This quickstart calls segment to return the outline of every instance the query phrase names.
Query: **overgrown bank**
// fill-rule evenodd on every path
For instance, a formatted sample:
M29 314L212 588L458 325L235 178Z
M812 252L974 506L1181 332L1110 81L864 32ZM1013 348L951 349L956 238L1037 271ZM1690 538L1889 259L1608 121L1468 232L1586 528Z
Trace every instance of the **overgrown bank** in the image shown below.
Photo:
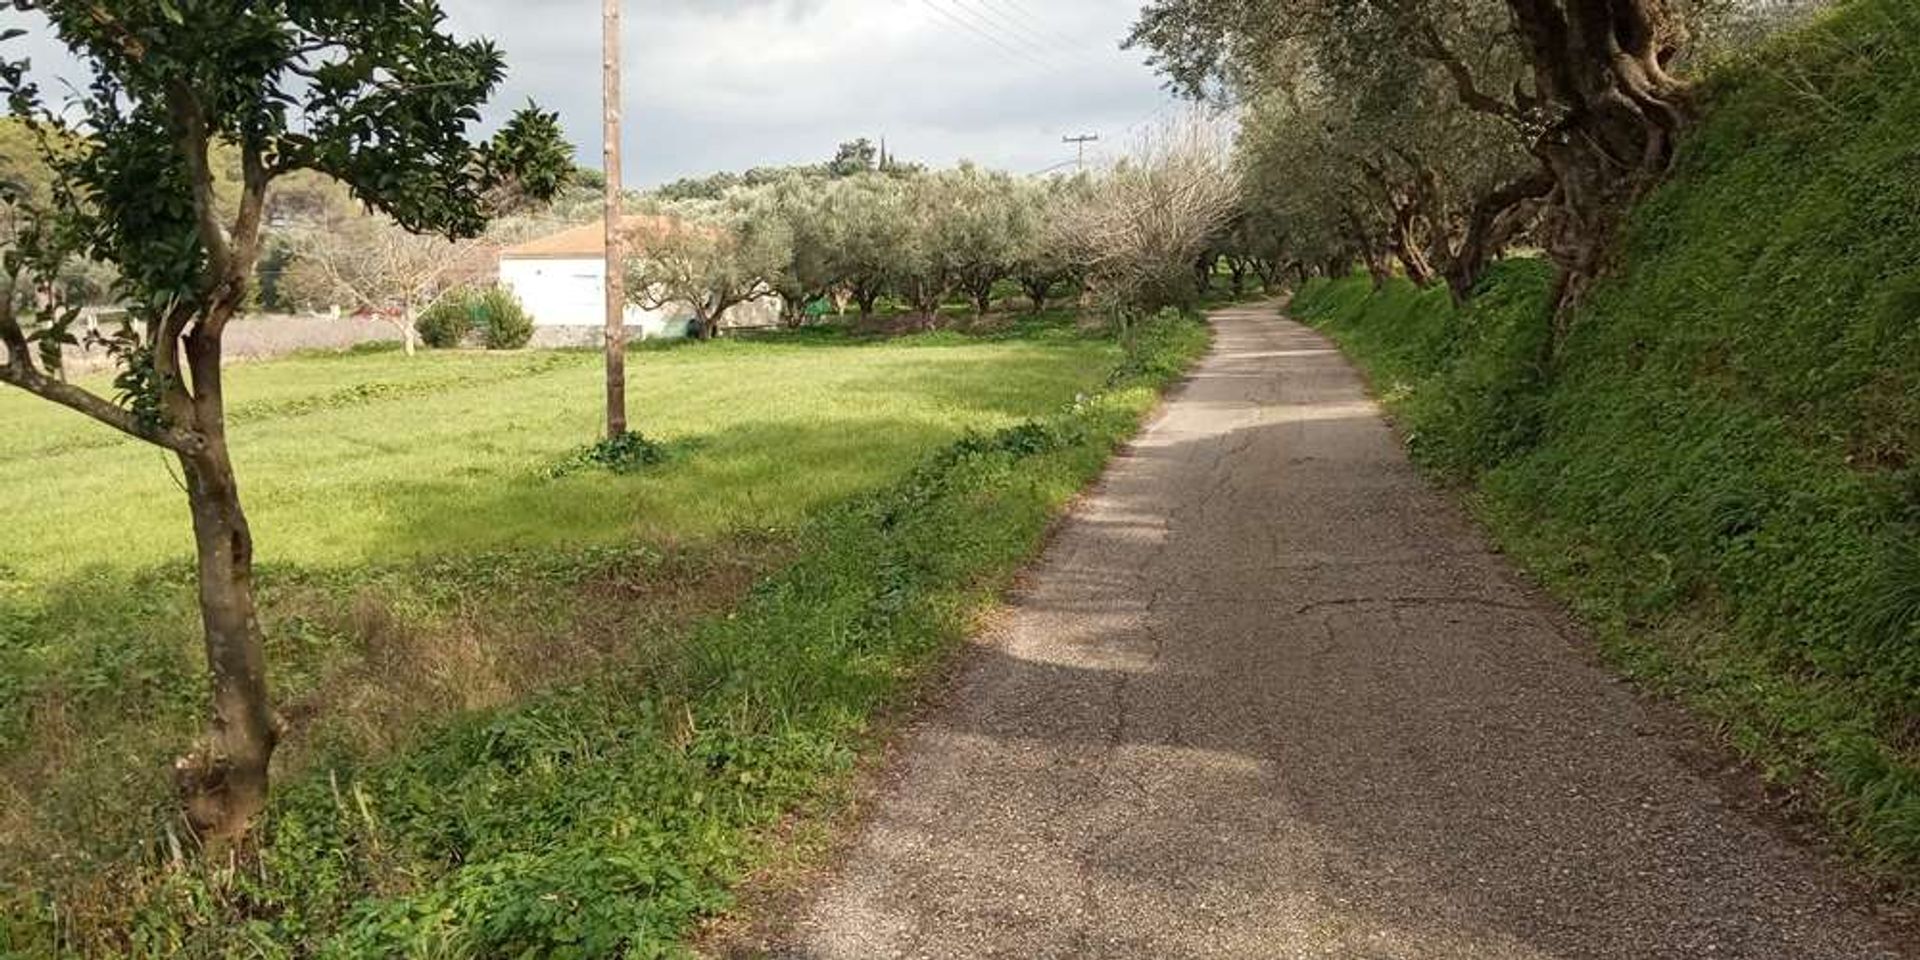
M1296 301L1298 315L1330 332L1365 367L1402 424L1417 459L1448 478L1471 484L1473 503L1503 545L1595 626L1612 658L1631 675L1685 699L1774 782L1798 792L1881 874L1907 883L1920 873L1920 141L1920 11L1897 1L1857 2L1714 79L1706 123L1688 142L1677 175L1636 210L1612 279L1592 291L1550 376L1535 365L1546 330L1549 269L1540 261L1514 260L1495 268L1468 309L1455 311L1445 291L1393 282L1376 294L1366 277L1311 284Z
M158 855L125 889L121 912L75 927L53 902L0 928L0 947L34 953L65 948L144 955L294 955L647 956L673 953L692 923L726 904L729 887L767 850L764 832L786 814L831 797L850 769L872 718L963 636L973 617L1035 547L1050 518L1093 476L1166 385L1205 347L1204 329L1192 319L1168 316L1139 328L1104 389L1050 415L948 445L898 483L817 514L782 549L793 561L752 588L738 606L616 668L509 707L475 712L379 761L312 771L278 790L257 863L217 874Z

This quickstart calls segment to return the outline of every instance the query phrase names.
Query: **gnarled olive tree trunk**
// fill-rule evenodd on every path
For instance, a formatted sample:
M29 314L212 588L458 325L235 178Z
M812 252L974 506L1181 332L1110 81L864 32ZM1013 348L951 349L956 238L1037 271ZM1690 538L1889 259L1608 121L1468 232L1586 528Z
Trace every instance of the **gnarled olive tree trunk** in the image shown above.
M1032 276L1024 276L1019 281L1024 292L1030 301L1032 312L1037 314L1043 312L1046 308L1054 283L1051 278Z
M1500 186L1479 200L1470 213L1464 230L1451 248L1443 272L1455 305L1465 303L1489 262L1535 221L1541 207L1554 188L1554 179L1544 170L1538 170Z
M1542 240L1562 271L1556 294L1556 339L1564 336L1569 309L1600 271L1629 206L1670 170L1678 137L1690 122L1689 88L1666 70L1689 39L1683 22L1665 0L1509 0L1517 31L1533 70L1538 101L1521 105L1551 119L1531 148L1555 183L1543 215Z

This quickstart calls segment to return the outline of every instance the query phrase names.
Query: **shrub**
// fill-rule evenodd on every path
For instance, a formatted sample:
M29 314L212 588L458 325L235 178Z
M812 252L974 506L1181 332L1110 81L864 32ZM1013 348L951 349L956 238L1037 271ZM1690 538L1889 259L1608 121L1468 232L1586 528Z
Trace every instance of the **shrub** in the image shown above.
M446 349L457 347L474 328L474 319L464 296L456 293L433 304L416 319L415 326L422 342L429 348Z
M496 286L480 292L471 300L471 310L482 336L485 346L491 350L512 350L524 348L531 340L534 329L532 318L513 294L505 288Z

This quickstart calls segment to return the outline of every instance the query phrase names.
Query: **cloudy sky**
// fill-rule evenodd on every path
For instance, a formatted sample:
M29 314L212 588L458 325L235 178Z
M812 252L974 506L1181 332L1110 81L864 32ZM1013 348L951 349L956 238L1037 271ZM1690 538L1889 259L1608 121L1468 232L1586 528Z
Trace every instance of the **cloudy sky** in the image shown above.
M1117 49L1139 7L1139 0L627 0L625 7L625 172L639 186L712 171L827 159L839 142L861 136L885 140L896 156L942 165L964 158L1020 173L1036 172L1074 158L1061 136L1092 132L1103 140L1089 147L1089 159L1111 154L1175 110L1138 53ZM507 54L511 74L494 106L502 112L530 98L560 113L584 165L600 165L599 88L600 2L594 0L441 0L456 34L491 36ZM42 69L59 70L58 49L29 21L24 46ZM10 11L0 15L12 27L23 16Z

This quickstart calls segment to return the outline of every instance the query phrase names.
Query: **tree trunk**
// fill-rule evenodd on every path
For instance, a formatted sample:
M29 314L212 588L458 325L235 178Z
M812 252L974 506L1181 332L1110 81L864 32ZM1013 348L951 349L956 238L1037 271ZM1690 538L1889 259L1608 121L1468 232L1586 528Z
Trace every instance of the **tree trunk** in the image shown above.
M1031 303L1032 311L1036 314L1044 312L1052 286L1051 282L1036 278L1024 278L1022 282L1022 286Z
M1203 296L1209 292L1211 288L1213 274L1217 261L1217 254L1208 253L1200 256L1194 264L1194 277L1197 293Z
M1281 288L1283 281L1284 264L1277 259L1261 258L1254 258L1251 262L1254 271L1259 280L1263 294L1271 295Z
M1383 289L1392 277L1391 269L1385 259L1379 255L1375 250L1369 249L1366 254L1366 267L1372 283L1372 289L1377 292Z
M1348 225L1349 240L1365 264L1373 283L1374 290L1381 290L1391 277L1391 269L1385 256L1381 251L1359 215L1352 207L1343 207L1342 213Z
M399 325L403 336L404 352L407 357L411 358L416 355L416 340L417 336L416 323L412 302L408 301L403 307L400 317Z
M1463 304L1474 289L1490 260L1533 222L1543 201L1553 189L1554 179L1544 171L1538 171L1500 186L1478 202L1469 216L1465 232L1453 249L1443 271L1455 304Z
M1396 221L1391 240L1394 255L1401 263L1408 280L1423 288L1432 282L1435 272L1420 249L1413 235L1411 219L1396 214Z
M910 296L914 307L921 316L923 330L932 331L938 327L940 306L943 292L928 284L916 284Z
M221 379L219 333L189 335L185 347L194 382L193 410L195 425L204 445L197 453L180 455L195 536L200 602L212 692L212 707L204 740L175 764L175 774L190 825L203 840L221 845L241 838L266 805L270 759L278 738L278 725L269 700L263 640L253 593L252 542L228 450Z
M1673 161L1676 138L1691 122L1687 86L1666 73L1666 67L1688 39L1684 25L1663 0L1508 0L1518 33L1534 71L1536 89L1559 118L1536 140L1534 151L1556 183L1543 220L1542 240L1565 276L1559 284L1556 314L1565 314L1602 269L1604 259L1629 206L1664 175Z
M699 342L711 342L715 337L720 318L725 313L724 309L708 304L695 307L695 318L698 325L698 331L697 338Z
M972 293L977 316L984 319L991 307L992 284L989 283L983 286L977 286Z

